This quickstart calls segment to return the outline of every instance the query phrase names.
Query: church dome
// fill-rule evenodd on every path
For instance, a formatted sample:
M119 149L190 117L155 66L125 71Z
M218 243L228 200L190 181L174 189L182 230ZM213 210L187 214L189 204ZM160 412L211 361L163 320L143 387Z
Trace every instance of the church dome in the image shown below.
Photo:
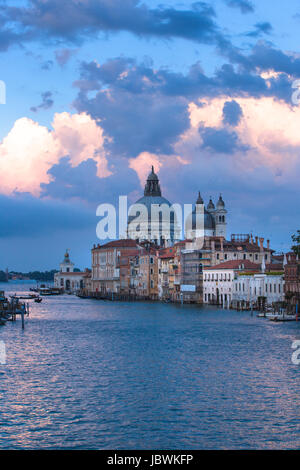
M215 230L215 222L213 217L204 207L204 230ZM192 222L191 226L193 230L196 230L196 221L200 220L199 221L199 225L200 227L201 219L201 215L200 214L196 214L196 209L195 207L193 211L187 218L187 222L191 220L192 218Z
M217 204L217 209L223 209L225 208L225 204L222 198L222 197L221 193Z
M185 227L186 238L192 238L204 236L213 236L215 231L215 220L212 214L205 208L203 200L199 193L198 200L197 198L196 204L191 214L187 217ZM201 213L196 210L198 206L202 206L203 212ZM199 205L198 201L202 201Z
M151 240L153 234L151 230L156 233L155 240L160 244L163 237L164 230L169 229L170 235L170 241L174 241L176 216L173 210L169 211L169 217L164 221L161 213L160 213L157 221L152 221L151 214L151 210L153 206L158 209L164 206L170 208L172 204L167 199L162 196L158 176L154 173L154 168L152 165L152 170L147 179L144 192L144 196L137 200L136 202L129 211L128 222L128 234L129 238L136 238L137 233L134 227L137 225L134 222L141 216L140 212L133 207L136 205L143 205L147 210L147 220L140 221L139 228L141 235L141 240L148 239L146 240Z
M213 211L215 210L215 206L212 200L212 199L211 197L207 206L207 210L209 211Z
M147 179L147 181L158 181L158 176L155 174L153 165L152 164L152 169Z

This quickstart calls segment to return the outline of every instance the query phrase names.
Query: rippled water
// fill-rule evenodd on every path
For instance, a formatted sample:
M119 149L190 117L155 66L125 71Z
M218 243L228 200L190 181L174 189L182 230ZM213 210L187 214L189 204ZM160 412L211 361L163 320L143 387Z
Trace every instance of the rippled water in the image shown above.
M31 315L22 332L20 321L0 327L0 340L5 341L7 350L7 365L0 365L0 448L13 449L21 448L130 449L247 449L300 448L300 429L299 425L300 405L299 366L293 365L291 359L293 341L300 338L300 323L275 324L246 314L192 306L179 306L155 303L126 303L84 300L71 296L45 298L41 304L32 303ZM29 286L10 286L9 291L27 290Z

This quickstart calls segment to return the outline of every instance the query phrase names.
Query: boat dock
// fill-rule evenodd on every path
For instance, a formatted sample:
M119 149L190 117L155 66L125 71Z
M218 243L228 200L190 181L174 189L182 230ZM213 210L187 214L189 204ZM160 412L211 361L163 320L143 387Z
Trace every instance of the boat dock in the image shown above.
M2 291L0 291L0 325L4 325L8 321L16 321L18 316L20 316L22 323L22 329L26 328L25 327L25 317L28 317L30 312L29 303L21 302L19 298L13 297L9 300L5 297L5 293Z

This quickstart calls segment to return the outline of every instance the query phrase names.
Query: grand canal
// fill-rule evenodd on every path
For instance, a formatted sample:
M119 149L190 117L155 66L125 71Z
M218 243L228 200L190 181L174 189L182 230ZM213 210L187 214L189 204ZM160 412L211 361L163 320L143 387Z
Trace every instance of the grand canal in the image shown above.
M0 340L5 342L8 362L0 367L0 449L9 449L258 449L300 449L300 387L299 380L300 366L292 365L292 342L300 339L300 323L275 324L246 313L231 312L210 308L153 303L126 303L84 300L65 295L57 297L44 298L41 304L32 303L31 313L23 332L19 321L0 327ZM19 290L28 290L29 285L9 286L2 284L0 288L13 293Z

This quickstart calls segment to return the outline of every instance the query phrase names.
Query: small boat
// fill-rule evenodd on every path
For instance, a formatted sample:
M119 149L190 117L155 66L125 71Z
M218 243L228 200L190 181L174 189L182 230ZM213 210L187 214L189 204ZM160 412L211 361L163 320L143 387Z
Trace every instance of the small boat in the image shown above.
M59 295L61 294L61 290L58 288L54 288L55 287L51 288L40 288L40 295L45 296L50 296Z
M20 295L14 294L16 295L11 295L10 297L11 299L22 300L31 300L37 298L37 295L35 294L24 295Z
M43 299L40 297L38 297L34 299L34 302L39 303L41 303Z
M297 319L296 315L290 314L278 314L274 313L273 315L269 315L268 318L270 321L279 322L285 322L296 321Z

